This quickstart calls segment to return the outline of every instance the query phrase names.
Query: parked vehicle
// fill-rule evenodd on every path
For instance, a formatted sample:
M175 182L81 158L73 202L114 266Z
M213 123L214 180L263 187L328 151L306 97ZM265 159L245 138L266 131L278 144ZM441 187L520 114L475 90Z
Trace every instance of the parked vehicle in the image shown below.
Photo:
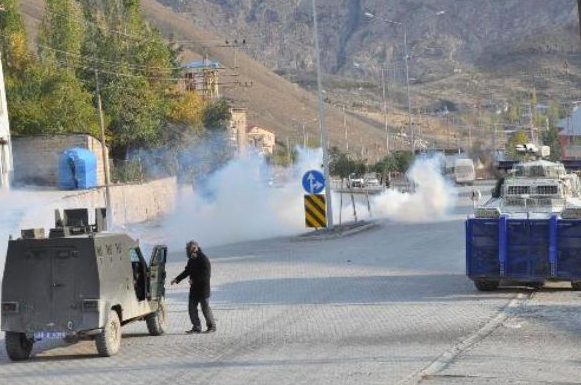
M455 161L454 172L454 179L457 184L463 184L472 185L474 182L476 177L474 163L472 159L458 159Z
M148 266L137 242L125 234L106 233L105 209L96 209L96 225L88 225L88 209L64 210L64 217L57 211L55 226L46 238L43 229L23 230L20 238L9 242L2 286L2 301L1 330L6 332L5 339L6 349L10 359L15 361L29 359L34 342L47 339L62 339L73 341L82 338L94 339L100 356L111 356L119 352L121 340L121 327L134 321L145 321L150 334L156 336L164 334L166 324L165 287L167 248L162 245L154 247Z
M365 174L364 183L365 187L372 188L378 188L380 187L380 183L379 179L375 173Z
M364 178L361 177L354 173L353 173L349 175L347 183L349 188L362 188L366 185L365 184Z

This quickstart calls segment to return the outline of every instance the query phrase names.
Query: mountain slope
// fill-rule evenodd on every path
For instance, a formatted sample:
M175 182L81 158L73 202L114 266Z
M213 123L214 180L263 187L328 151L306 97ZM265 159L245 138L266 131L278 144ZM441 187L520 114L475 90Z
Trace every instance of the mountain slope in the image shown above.
M324 71L346 79L364 79L377 83L380 77L379 68L387 66L392 84L401 88L405 80L403 45L403 30L406 26L410 56L410 74L416 106L429 109L445 102L472 105L492 94L501 99L514 90L536 88L537 82L525 77L529 75L540 77L544 69L557 70L567 60L570 70L581 76L581 61L576 0L462 0L318 0ZM311 88L314 80L307 75L313 71L311 0L157 0L185 14L199 26L215 32L246 38L252 43L251 56L280 73L291 74ZM549 79L539 91L546 97L565 93L563 83ZM354 100L345 100L345 89L339 86L339 90L329 89L330 99L354 105ZM374 92L365 95L377 110L380 106L381 88L375 87ZM364 94L353 90L355 102ZM404 98L398 101L400 107L406 107ZM405 25L389 23L383 20L397 21ZM567 86L577 88L579 84L575 83ZM374 18L365 17L368 11Z
M317 118L317 103L316 96L281 77L277 75L242 52L237 53L237 68L233 69L234 54L232 48L221 47L225 39L195 26L183 15L179 15L170 9L153 0L142 0L142 9L148 20L162 31L165 36L172 36L179 41L184 41L184 60L201 59L205 53L210 59L219 61L227 68L224 72L222 82L231 83L235 81L252 86L247 88L231 86L224 90L226 96L234 100L235 105L249 108L249 123L260 125L275 132L279 141L284 144L288 138L291 144L303 143L302 123L306 122L306 130L313 143L317 142L318 130L313 119ZM385 151L378 143L384 143L384 133L382 124L376 125L352 116L348 118L350 140L356 142L350 146L360 152L361 142L365 148L377 153L370 153L369 157L381 156ZM338 108L327 105L327 124L332 145L344 146L343 114ZM44 5L43 0L21 0L21 8L25 16L27 25L33 34L43 13Z

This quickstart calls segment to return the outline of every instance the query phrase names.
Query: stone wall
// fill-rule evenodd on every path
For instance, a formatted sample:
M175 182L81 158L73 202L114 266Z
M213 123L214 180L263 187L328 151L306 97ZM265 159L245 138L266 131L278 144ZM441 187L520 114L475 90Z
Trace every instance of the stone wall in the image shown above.
M58 187L58 182L59 172L58 168L60 156L65 150L76 147L84 148L90 150L96 155L97 161L97 185L104 185L104 164L102 156L101 142L93 136L84 134L57 134L54 135L12 137L12 142L14 161L14 179L16 183Z
M177 181L175 177L171 177L141 184L121 185L114 185L110 187L112 204L113 218L113 224L120 225L148 221L173 212L175 205L177 190ZM71 195L65 196L62 200L62 208L89 208L92 213L96 207L105 207L105 198L106 192L104 187L100 187L95 189L71 193Z

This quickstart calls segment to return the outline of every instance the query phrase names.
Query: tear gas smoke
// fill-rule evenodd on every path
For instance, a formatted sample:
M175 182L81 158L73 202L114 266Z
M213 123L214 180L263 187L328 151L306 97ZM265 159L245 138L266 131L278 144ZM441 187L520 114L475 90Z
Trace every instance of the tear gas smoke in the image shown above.
M0 190L0 212L2 213L0 217L0 281L3 273L8 240L10 235L16 238L20 236L20 230L26 228L49 228L54 221L54 211L50 208L55 207L61 193L55 192L42 192L19 190L11 189L13 190Z
M178 246L191 238L197 239L204 245L226 244L241 241L297 234L304 230L303 207L303 194L301 184L296 182L301 179L304 172L314 168L320 168L322 156L321 151L299 151L299 162L293 168L285 170L278 177L287 181L273 182L276 171L268 167L263 157L256 154L250 154L231 161L223 168L213 174L195 190L189 187L181 188L175 213L164 222L163 230L167 232L170 245Z
M180 192L175 214L165 220L162 229L166 234L168 243L173 247L181 247L186 240L193 238L205 245L215 245L280 236L295 235L305 231L304 221L303 192L300 182L303 174L310 169L320 169L322 162L322 150L299 151L298 163L291 169L285 170L285 181L275 182L275 186L269 185L268 180L273 171L266 164L263 157L253 154L233 160L206 180L201 189L183 188ZM455 202L455 190L440 174L438 161L434 159L423 159L415 162L407 175L417 186L415 193L404 193L389 190L377 196L370 197L373 218L384 218L404 222L417 222L443 220ZM343 221L352 221L352 209L344 197ZM358 204L357 210L360 218L368 217L367 204ZM335 193L334 202L335 218L339 217L339 196Z
M388 190L377 196L371 198L372 213L375 217L386 218L400 222L430 222L444 219L455 205L457 195L454 187L440 173L440 161L436 158L417 160L408 171L408 179L412 181L416 187L414 193L403 193L393 190Z

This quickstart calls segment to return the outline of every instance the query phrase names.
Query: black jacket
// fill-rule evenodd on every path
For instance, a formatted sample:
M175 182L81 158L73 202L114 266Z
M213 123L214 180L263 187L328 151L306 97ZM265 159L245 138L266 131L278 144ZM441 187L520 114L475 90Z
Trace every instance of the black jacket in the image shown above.
M189 277L191 281L190 296L196 299L210 298L210 288L211 266L210 262L207 256L199 248L197 258L189 258L188 262L183 272L176 277L175 279L178 283L187 277Z

